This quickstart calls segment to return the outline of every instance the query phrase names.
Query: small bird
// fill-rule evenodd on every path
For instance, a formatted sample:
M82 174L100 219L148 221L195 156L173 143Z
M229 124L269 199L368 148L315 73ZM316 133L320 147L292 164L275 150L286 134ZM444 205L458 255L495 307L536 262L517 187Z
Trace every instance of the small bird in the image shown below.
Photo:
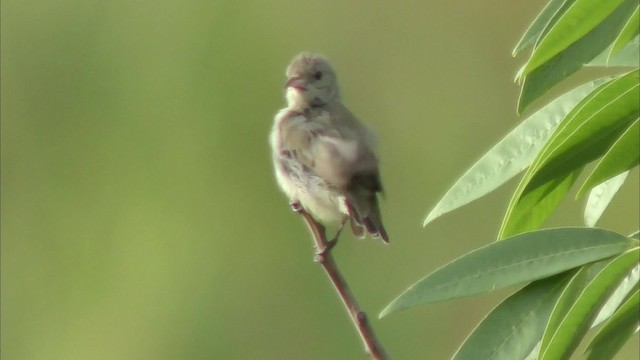
M366 233L373 237L380 237L387 244L389 239L382 222L377 195L383 191L378 166L378 160L375 154L376 138L373 132L358 121L341 102L339 88L335 72L327 59L320 55L303 52L293 59L286 71L287 80L285 85L287 106L276 114L270 136L270 141L277 182L292 204L300 206L323 224L339 222L340 228L332 241L336 241L347 220L355 236L362 239Z

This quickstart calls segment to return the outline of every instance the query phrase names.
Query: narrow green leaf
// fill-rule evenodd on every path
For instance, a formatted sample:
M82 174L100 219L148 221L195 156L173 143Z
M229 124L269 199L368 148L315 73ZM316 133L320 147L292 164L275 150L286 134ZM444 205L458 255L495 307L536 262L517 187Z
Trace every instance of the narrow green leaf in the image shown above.
M579 176L583 168L580 168L568 173L560 174L555 178L543 184L540 184L535 188L523 193L519 198L516 207L509 213L509 217L504 218L499 239L504 239L505 237L536 229L543 225L544 223L565 197Z
M632 249L619 256L602 269L587 285L556 328L548 327L552 331L550 337L545 333L540 353L540 360L555 360L568 359L590 327L597 314L600 307L624 277L635 265L640 259L640 254L636 249Z
M592 327L595 327L611 317L634 289L637 289L640 279L640 264L637 264L624 278L602 308L593 323Z
M612 178L595 187L590 193L586 205L585 204L584 219L585 225L592 227L596 224L614 196L625 181L629 172L627 171Z
M592 270L601 271L610 261L603 260L596 263L591 266L587 265L581 268L581 274L577 274L573 276L570 283L563 289L563 301L556 304L554 309L555 319L549 321L548 329L556 329L562 319L562 317L568 310L570 305L574 303L577 296L577 292L582 290L586 281L591 281L598 273L592 274ZM594 328L611 317L619 308L622 303L629 298L629 292L637 291L640 277L640 265L636 265L627 275L609 298L592 324L590 328ZM538 360L542 341L539 341L525 360ZM541 334L538 338L543 338ZM585 269L590 271L584 272Z
M589 67L634 67L636 68L640 66L640 37L638 35L623 48L614 55L610 57L609 56L612 46L608 47L592 60L585 65Z
M640 86L638 82L640 78L640 73L636 70L606 84L601 87L602 91L594 91L586 98L568 115L566 120L545 146L542 150L535 164L536 172L532 181L538 178L542 180L549 176L551 177L560 170L564 170L568 161L574 161L573 167L577 168L603 155L638 117L640 108Z
M626 0L614 12L582 38L565 49L524 77L518 104L518 113L522 113L528 106L554 86L581 68L584 64L588 63L612 43L624 25L629 15L637 5L637 0Z
M553 314L550 317L547 327L547 338L557 328L564 316L575 301L578 295L583 289L586 282L590 282L606 266L614 259L606 259L592 264L588 264L580 268L580 272L576 273L564 289L559 299L554 308ZM592 328L606 320L617 310L620 305L628 296L629 292L637 288L640 272L640 265L636 265L627 275L609 298L592 324ZM526 360L538 360L542 341L540 341L526 358ZM549 338L544 342L548 344Z
M567 113L581 100L596 88L611 78L606 77L582 85L562 95L526 119L499 142L462 175L430 212L423 223L424 227L433 220L444 214L469 203L492 191L507 181L527 167Z
M483 293L493 290L536 280L563 272L578 266L615 255L629 248L635 241L617 233L601 229L589 228L559 228L542 230L521 234L500 242L494 243L469 253L459 258L428 275L413 285L394 300L382 312L379 317L423 303L434 302Z
M523 75L527 75L537 68L551 59L582 38L606 19L624 0L576 0L572 5L560 18L543 38L533 52L523 71Z
M576 198L580 197L597 185L638 165L640 161L640 118L634 121L616 141L605 154L589 176L585 181L578 192Z
M603 360L612 359L619 350L634 333L640 324L638 309L640 306L640 294L637 289L633 294L618 310L596 335L588 346L588 360Z
M549 216L559 201L558 195L564 195L568 189L566 185L570 179L575 179L576 174L585 165L603 154L628 126L638 117L640 90L638 84L639 74L637 70L616 77L592 92L574 107L541 150L525 174L514 194L508 208L499 233L499 239L524 231L531 230L541 225ZM550 192L550 199L545 198L546 192ZM538 210L534 214L531 210ZM556 193L551 191L557 189Z
M541 341L539 341L531 352L524 360L538 360L539 353L541 345Z
M543 331L552 326L556 328L561 319L556 316L552 318L553 313L558 313L560 308L564 308L568 310L570 306L582 289L583 289L585 284L592 279L602 269L610 262L610 258L593 263L586 264L580 267L575 269L571 272L571 276L567 285L563 288L558 301L554 304L552 314L550 315L545 328ZM524 360L538 360L542 342L542 340L540 340ZM543 334L542 332L538 338L538 339L543 339ZM559 299L565 299L562 301Z
M628 236L631 238L638 240L640 240L640 230L636 230L635 232Z
M564 11L563 6L566 3L573 3L573 1L563 0L551 0L537 16L527 29L515 47L512 54L514 57L520 52L536 44L546 28L549 28L556 22L551 20L557 16L556 21Z
M541 338L550 314L561 292L573 274L565 272L552 277L533 282L509 297L488 314L473 331L454 355L453 360L504 360L521 359L531 352Z
M609 59L624 47L628 43L635 37L637 36L640 31L640 6L637 6L635 10L629 18L627 22L624 26L620 33L612 45L608 58Z
M539 357L540 351L547 348L552 336L560 325L564 317L584 289L585 286L588 281L592 280L593 276L588 276L593 273L589 271L591 264L586 265L581 267L579 271L573 276L567 285L563 290L554 306L551 314L541 337L541 344L538 356ZM604 267L601 265L600 270Z

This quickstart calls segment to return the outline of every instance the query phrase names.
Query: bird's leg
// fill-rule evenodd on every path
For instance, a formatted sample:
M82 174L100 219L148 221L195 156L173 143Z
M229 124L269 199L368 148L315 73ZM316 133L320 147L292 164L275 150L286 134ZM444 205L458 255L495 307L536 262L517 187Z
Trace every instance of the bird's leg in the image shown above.
M326 234L325 227L321 224L315 220L311 214L306 211L299 201L293 199L290 203L292 210L297 214L301 215L305 220L313 236L315 249L316 249L316 256L315 258L317 262L321 262L324 255L334 244L326 240Z
M336 233L332 239L327 241L327 246L325 250L326 251L327 251L333 248L337 243L340 235L344 227L346 222L348 219L348 217L346 217L342 220L341 224Z

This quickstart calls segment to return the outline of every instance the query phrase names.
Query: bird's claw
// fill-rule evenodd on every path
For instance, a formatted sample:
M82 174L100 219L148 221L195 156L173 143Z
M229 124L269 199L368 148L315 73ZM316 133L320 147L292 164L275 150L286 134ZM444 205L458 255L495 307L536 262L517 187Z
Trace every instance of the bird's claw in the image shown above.
M338 241L338 237L334 237L334 238L330 240L325 242L325 246L321 249L317 250L314 257L314 261L318 263L322 263L326 260L326 255L334 248Z

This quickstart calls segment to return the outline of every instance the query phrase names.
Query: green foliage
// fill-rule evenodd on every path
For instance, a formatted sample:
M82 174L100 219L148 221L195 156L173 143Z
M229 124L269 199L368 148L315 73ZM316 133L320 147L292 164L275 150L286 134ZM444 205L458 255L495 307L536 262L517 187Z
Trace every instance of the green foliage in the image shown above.
M640 79L638 52L639 5L637 0L551 0L529 27L513 51L514 55L532 47L531 55L516 77L523 84L517 110L521 112L553 87L584 66L608 68L612 75L586 83L558 97L531 115L476 162L451 188L426 217L425 225L442 215L486 195L523 170L527 169L511 199L498 234L499 241L466 254L422 278L393 300L382 312L382 316L420 304L474 295L510 286L529 283L504 301L488 314L460 347L453 359L569 359L591 328L604 324L588 347L588 359L611 359L637 329L640 322L638 295L640 264L640 249L637 232L629 236L593 227L626 180L628 173L640 163ZM576 198L589 193L584 213L586 227L540 229L567 195L588 165L596 161L596 165L580 186ZM617 75L613 66L627 68Z
M640 305L640 294L637 289L625 303L621 305L615 313L600 330L591 342L589 346L589 360L602 359L611 359L615 354L629 338L629 337L635 333L638 325L638 309Z
M469 253L442 267L416 283L396 299L382 312L381 316L422 303L433 302L474 295L490 291L533 281L560 273L576 267L616 255L634 246L637 242L617 233L605 230L592 228L556 228L520 234L504 241L494 243Z
M574 0L569 1L567 0L550 0L545 7L531 24L513 50L513 56L515 56L522 51L534 46L538 42L545 30L549 28L549 22L554 23L558 20L552 20L558 14L562 14L561 8L565 7L571 4Z
M605 181L593 188L590 193L585 207L584 216L584 221L587 226L592 227L595 225L617 192L623 184L628 176L629 172L627 171Z
M566 194L584 165L605 154L638 115L640 92L638 84L639 74L637 70L617 77L601 85L573 108L537 156L521 181L509 205L498 238L502 238L537 228L549 217L560 201Z
M551 316L561 320L557 322L557 326L547 326L543 339L539 359L543 360L562 359L568 358L577 346L578 342L586 333L597 316L599 309L604 303L627 273L629 273L638 262L640 253L636 247L609 262L594 278L589 281L575 300L566 302L571 305L568 310L556 308Z
M609 53L608 58L609 59L617 53L629 42L636 36L637 36L640 30L640 6L638 6L628 20L621 31L619 35L616 39L612 45Z
M578 192L577 198L590 190L595 186L621 173L625 173L640 161L640 151L639 144L637 140L640 136L640 124L639 119L636 119L606 152L596 167L585 181Z
M425 226L430 222L442 215L481 197L494 190L528 167L561 121L576 104L596 88L610 78L606 77L582 85L560 96L526 119L483 156L449 189L441 201L428 214L424 222Z
M453 359L458 360L490 359L497 360L502 359L507 360L524 358L535 349L544 331L546 323L562 291L566 288L567 282L571 277L571 272L566 272L558 275L533 282L511 296L491 311L476 328L456 353Z
M637 68L640 61L640 38L637 36L620 50L616 52L612 56L611 52L614 46L610 46L585 65L591 67L635 67Z
M577 0L564 12L541 39L538 45L533 51L529 60L521 71L522 75L527 75L582 38L600 24L624 1L620 0L594 1L586 0Z
M612 13L585 35L565 48L543 64L528 68L526 64L520 71L517 77L523 83L518 104L518 112L521 113L535 101L560 82L577 71L612 44L629 18L631 13L637 5L637 0L626 0ZM554 28L559 25L559 21L567 21L573 23L581 20L560 16L551 20L546 26L545 30ZM556 47L555 43L544 42L544 32L542 40L538 42L539 46L534 48L535 53L546 52L546 47ZM549 49L548 53L555 53L554 49ZM594 0L581 0L588 2L597 2ZM564 6L560 11L567 10Z

